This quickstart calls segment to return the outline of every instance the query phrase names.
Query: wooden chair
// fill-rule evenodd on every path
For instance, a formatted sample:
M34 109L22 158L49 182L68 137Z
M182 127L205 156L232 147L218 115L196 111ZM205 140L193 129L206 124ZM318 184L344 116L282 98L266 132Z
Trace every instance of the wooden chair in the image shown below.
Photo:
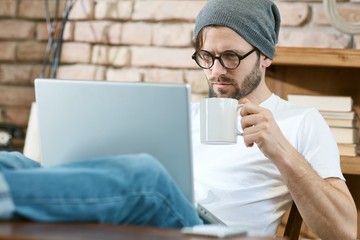
M284 233L284 237L286 237L290 240L298 240L300 235L300 232L302 224L302 218L299 212L295 203L293 203L291 207L288 219L286 224Z

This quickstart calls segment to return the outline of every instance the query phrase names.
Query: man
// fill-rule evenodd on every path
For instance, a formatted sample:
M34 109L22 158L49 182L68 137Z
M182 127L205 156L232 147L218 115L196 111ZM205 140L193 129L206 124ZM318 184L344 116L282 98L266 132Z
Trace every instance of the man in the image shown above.
M239 99L244 105L241 111L241 123L244 133L243 137L239 137L238 144L230 146L208 146L199 144L198 104L193 105L194 169L196 200L214 213L229 226L241 225L247 229L250 235L274 235L282 215L294 199L306 223L323 239L356 239L356 208L340 171L338 151L327 126L317 111L295 107L271 93L265 82L265 70L271 63L274 54L280 23L279 13L274 3L269 0L209 0L197 18L195 30L195 52L193 57L207 76L212 92L219 97L229 97ZM40 168L37 164L19 154L1 153L0 158L0 219L23 217L38 221L93 221L175 227L202 224L193 207L187 202L163 168L149 155L116 156L112 158L78 162L47 169Z
M207 208L228 225L246 226L250 234L262 233L269 236L275 232L282 215L292 200L295 202L306 224L323 239L356 239L356 208L345 182L339 166L339 155L336 144L329 129L319 113L314 109L304 109L293 106L271 93L265 82L265 70L272 63L280 26L280 16L276 6L271 0L209 0L197 17L195 29L195 51L193 58L204 71L212 93L218 97L228 97L238 99L244 106L241 111L241 124L244 132L242 141L235 145L225 146L208 146L200 144L198 120L199 105L193 106L194 124L194 168L196 200Z

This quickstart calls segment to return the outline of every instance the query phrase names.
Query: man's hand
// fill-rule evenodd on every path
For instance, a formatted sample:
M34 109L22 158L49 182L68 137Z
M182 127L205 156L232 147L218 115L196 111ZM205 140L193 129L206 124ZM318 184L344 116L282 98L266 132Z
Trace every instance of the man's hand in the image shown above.
M267 109L258 106L250 102L248 99L244 98L245 99L241 99L240 103L244 104L240 112L241 117L242 115L241 124L244 133L243 136L246 147L252 147L256 143L259 148L264 154L268 158L273 160L276 159L276 155L286 150L288 145L290 144L282 133L276 122L273 117L272 112Z

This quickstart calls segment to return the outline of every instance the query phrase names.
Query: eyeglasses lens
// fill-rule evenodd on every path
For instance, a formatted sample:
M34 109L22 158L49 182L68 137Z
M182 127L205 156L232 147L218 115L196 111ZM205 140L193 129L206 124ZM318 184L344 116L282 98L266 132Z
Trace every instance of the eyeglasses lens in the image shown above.
M223 52L220 56L222 62L225 68L232 69L237 68L239 64L239 57L233 52L227 51L229 52Z
M210 68L213 64L213 58L211 54L205 51L199 51L196 56L196 60L199 66L203 68Z
M231 51L226 51L224 52L218 57L213 56L212 54L206 51L201 50L197 52L196 51L195 59L199 66L206 69L210 68L213 66L215 59L218 59L223 67L230 69L234 69L238 67L240 60L237 54Z

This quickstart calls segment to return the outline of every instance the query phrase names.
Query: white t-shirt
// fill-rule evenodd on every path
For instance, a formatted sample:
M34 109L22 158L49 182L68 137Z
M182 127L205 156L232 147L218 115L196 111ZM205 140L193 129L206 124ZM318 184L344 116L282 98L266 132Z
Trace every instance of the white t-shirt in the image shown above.
M235 145L205 145L200 143L200 132L199 103L194 103L192 107L192 120L194 164L195 199L229 226L239 226L247 229L249 235L274 235L281 220L282 216L292 203L292 199L275 164L270 160L266 158L256 145L249 148L244 145L243 138L239 136ZM273 94L273 95L259 105L270 110L283 133L290 142L305 158L322 178L335 177L344 179L340 167L339 152L333 136L328 126L320 114L316 109L306 109L295 106Z

